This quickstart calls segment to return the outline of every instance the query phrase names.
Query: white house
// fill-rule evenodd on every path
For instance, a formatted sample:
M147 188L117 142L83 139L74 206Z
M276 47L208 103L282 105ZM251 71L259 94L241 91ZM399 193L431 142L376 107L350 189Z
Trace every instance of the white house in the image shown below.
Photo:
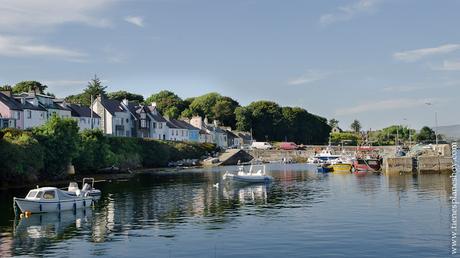
M88 107L75 104L73 104L63 103L62 105L71 111L71 117L76 121L77 121L80 131L82 131L86 129L91 129L100 128L100 116L94 112ZM91 112L93 113L91 119Z
M123 136L127 137L132 136L133 121L131 113L120 101L113 100L107 99L104 97L98 96L91 105L91 109L100 116L100 129L106 134L116 136Z
M226 131L218 127L218 122L214 120L214 124L212 124L208 123L208 119L206 117L204 120L199 116L195 116L190 120L190 124L197 128L204 130L204 131L210 135L211 135L212 141L214 143L218 146L222 148L227 148L228 146L227 134ZM201 133L200 140L202 141L205 136L206 135Z
M156 107L156 103L152 103L151 105L147 107L150 111L150 115L152 118L151 123L153 124L151 125L152 131L151 138L162 140L166 140L169 139L169 128L167 125L168 121L159 113Z
M188 129L176 120L174 119L168 119L167 124L167 125L169 129L168 140L175 141L188 141L189 139L189 134Z
M23 100L25 100L31 104L36 107L41 107L47 110L47 114L46 121L54 115L63 118L71 118L71 111L68 109L54 102L56 101L54 96L50 96L41 94L38 94L34 92L29 93L22 93L18 95L15 95L15 98L20 99L23 104Z

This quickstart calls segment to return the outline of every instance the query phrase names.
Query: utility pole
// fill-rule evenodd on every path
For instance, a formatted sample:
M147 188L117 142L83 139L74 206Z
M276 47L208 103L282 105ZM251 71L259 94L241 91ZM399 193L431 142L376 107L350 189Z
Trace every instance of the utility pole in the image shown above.
M91 130L95 129L93 127L93 112L92 108L93 102L93 96L91 93L90 102L91 100L90 109L90 117L91 121L90 122L91 126Z

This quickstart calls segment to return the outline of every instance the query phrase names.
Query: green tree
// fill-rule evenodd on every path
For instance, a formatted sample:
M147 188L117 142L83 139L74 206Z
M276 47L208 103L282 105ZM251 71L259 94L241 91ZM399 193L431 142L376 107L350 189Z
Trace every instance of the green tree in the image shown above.
M125 99L138 103L140 103L144 102L144 98L143 96L138 94L132 93L125 91L115 91L117 92L112 92L108 93L107 97L110 99L121 101Z
M102 81L95 74L94 78L89 81L87 86L83 92L83 93L75 95L71 95L65 98L65 100L69 103L80 104L86 106L90 106L91 102L91 97L92 95L94 99L95 98L99 95L106 97L107 97L106 88L108 87L102 85Z
M182 99L174 93L170 91L164 90L152 95L145 100L146 104L150 104L154 101L158 110L161 114L168 115L172 118L177 118L186 107Z
M236 123L235 112L236 108L239 107L239 103L233 99L229 97L223 96L217 93L213 92L194 98L187 109L181 114L184 116L190 117L193 115L198 115L204 117L208 117L210 121L217 120L224 125L234 128L236 127Z
M339 123L339 121L333 118L334 119L329 120L329 126L332 128L337 127Z
M271 140L279 140L278 130L280 129L281 124L283 120L282 110L280 106L274 102L268 101L259 101L253 102L247 106L247 110L250 117L249 121L251 122L250 127L253 131L254 138L260 141Z
M76 170L80 173L92 172L101 168L108 167L116 164L116 158L114 154L110 149L107 139L103 134L102 130L85 130L79 134L78 154L75 158L73 163L74 163Z
M12 86L8 85L2 85L4 86L0 86L0 91L12 91Z
M351 129L355 132L360 132L361 128L361 123L357 120L355 119L350 126Z
M19 94L20 93L25 92L36 91L36 92L41 94L45 94L45 90L46 90L48 86L44 85L37 81L22 81L18 83L12 88L13 93Z
M50 120L45 124L33 130L33 134L45 151L44 167L42 177L47 178L61 178L65 176L66 168L77 154L78 140L79 140L78 133L79 128L75 120L68 118L60 118L56 116L52 116Z
M435 141L436 137L435 131L433 131L430 127L426 126L424 126L417 135L417 141L421 142L426 141Z
M338 133L332 133L331 136L331 143L336 144L338 145L343 143L345 145L357 145L359 140L359 138L357 134L356 133L346 132L342 132Z

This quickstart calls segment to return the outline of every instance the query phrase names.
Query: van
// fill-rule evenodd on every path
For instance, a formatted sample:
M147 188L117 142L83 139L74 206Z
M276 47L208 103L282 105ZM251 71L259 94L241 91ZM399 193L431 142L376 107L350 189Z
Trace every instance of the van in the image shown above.
M252 149L262 149L266 150L268 149L272 149L273 147L270 143L266 142L253 142L251 146Z

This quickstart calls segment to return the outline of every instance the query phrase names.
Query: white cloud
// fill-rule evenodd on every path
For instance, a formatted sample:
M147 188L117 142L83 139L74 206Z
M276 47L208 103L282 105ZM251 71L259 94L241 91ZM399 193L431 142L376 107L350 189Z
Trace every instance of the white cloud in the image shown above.
M321 16L319 22L323 25L327 25L338 22L350 20L356 16L362 13L369 13L375 9L380 0L359 0L359 1L349 5L345 6L339 7L337 11L332 13L325 14Z
M86 54L78 51L50 45L36 43L32 40L28 38L17 37L1 36L0 34L0 56L19 57L42 56L59 58L63 58L70 61L83 61L86 56Z
M125 21L139 27L144 27L144 19L142 17L138 16L129 16L124 18Z
M451 71L460 71L460 61L451 61L445 60L442 64L441 66L432 66L433 71L434 70Z
M426 105L427 102L431 103L441 101L433 98L418 99L404 98L394 99L368 102L364 103L355 106L339 109L335 111L336 115L351 115L361 113L377 111L394 110L404 109L417 107Z
M58 25L68 23L83 23L92 26L104 27L110 25L109 21L101 17L98 12L103 10L115 1L105 0L20 0L7 0L1 1L0 8L0 29L4 31L12 31L17 32L18 30L31 29L44 29Z
M401 61L410 62L418 61L419 60L426 57L435 55L446 54L460 49L460 45L458 44L446 44L436 47L411 50L399 52L397 52L393 54L393 58L394 58Z
M289 81L288 82L289 85L298 85L311 83L315 81L321 80L326 78L329 73L327 72L315 70L307 70L304 74L297 78L295 78Z

